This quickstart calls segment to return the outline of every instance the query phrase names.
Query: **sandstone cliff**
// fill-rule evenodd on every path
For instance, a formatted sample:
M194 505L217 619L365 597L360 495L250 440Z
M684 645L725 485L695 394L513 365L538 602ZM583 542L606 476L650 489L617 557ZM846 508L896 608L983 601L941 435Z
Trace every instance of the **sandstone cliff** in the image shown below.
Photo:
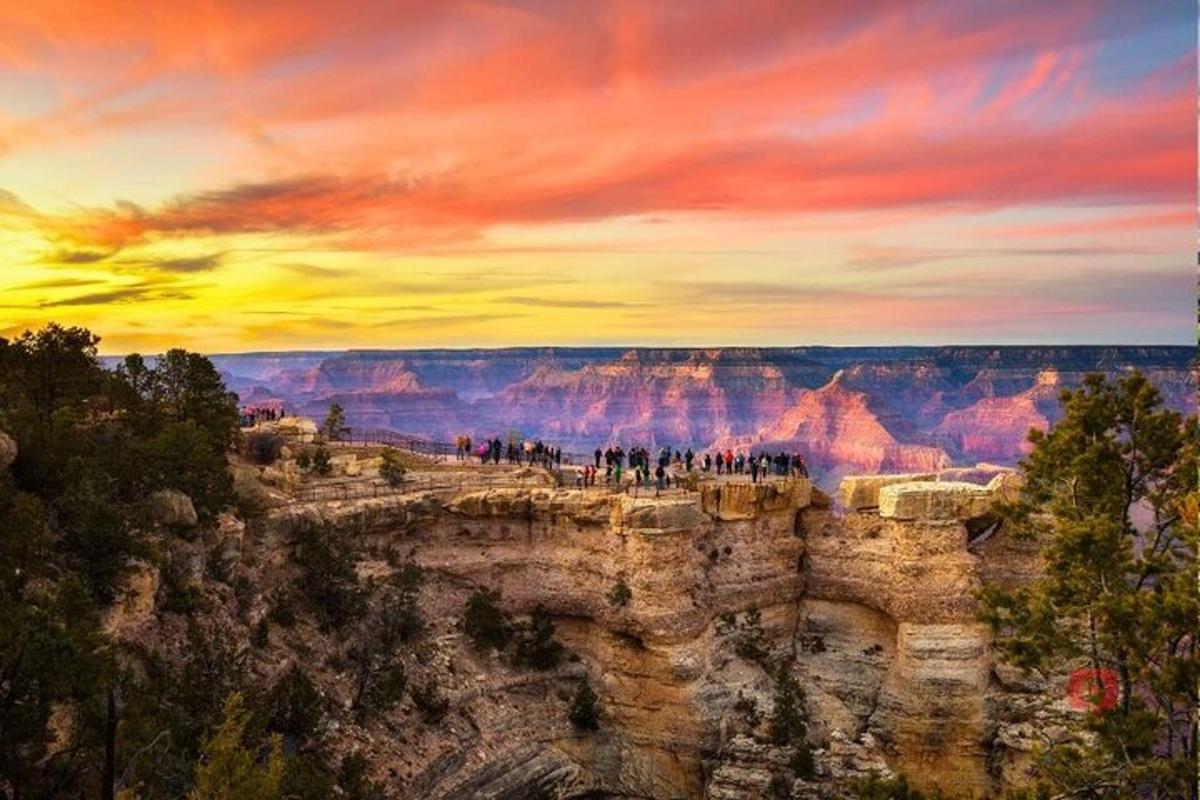
M246 545L264 553L285 551L299 531L319 520L378 548L401 548L433 577L428 601L452 619L473 587L499 588L506 610L518 616L541 604L554 615L562 639L576 659L553 673L530 675L468 649L452 626L439 633L436 661L455 675L449 728L410 727L401 744L377 745L376 759L395 773L404 797L523 797L548 786L563 796L714 798L767 796L786 769L786 756L764 740L761 716L771 708L771 681L761 666L736 655L736 630L748 609L759 610L771 657L787 661L807 694L818 773L814 782L794 781L795 797L817 796L871 771L904 771L919 787L939 787L956 797L986 796L1019 776L1028 723L1043 694L1021 695L996 679L985 629L975 621L974 592L984 577L1018 580L1032 569L1029 552L997 545L1003 536L973 545L970 521L985 517L996 488L954 483L879 481L873 506L841 515L814 500L807 480L760 485L709 482L699 492L639 498L590 490L512 487L460 492L422 492L363 500L285 506L252 528ZM564 697L585 674L600 695L605 717L599 733L583 735L566 724ZM633 593L627 606L614 606L606 597L620 578ZM759 709L759 719L747 718L747 704Z

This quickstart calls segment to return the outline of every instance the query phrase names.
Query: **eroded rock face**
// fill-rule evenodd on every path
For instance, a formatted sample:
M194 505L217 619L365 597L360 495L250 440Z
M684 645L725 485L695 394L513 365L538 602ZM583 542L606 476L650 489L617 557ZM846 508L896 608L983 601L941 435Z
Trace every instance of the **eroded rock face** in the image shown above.
M988 487L962 482L939 482L919 481L893 484L881 488L879 494L879 515L885 519L908 520L966 520L984 516L993 505L995 497Z
M458 681L449 727L407 729L405 745L388 756L409 797L524 797L547 788L571 796L683 798L768 797L789 779L792 798L835 796L869 772L903 772L920 788L939 786L954 796L994 794L1019 776L1028 751L1027 712L1041 694L1010 675L998 680L986 629L976 621L975 593L984 579L1020 581L1032 573L1030 550L999 535L971 549L965 520L981 512L979 493L994 501L1002 486L906 481L876 490L899 494L878 510L841 514L814 504L808 480L762 484L705 482L697 491L638 497L604 491L508 486L446 495L431 492L289 506L276 510L247 530L245 547L289 548L309 525L332 525L373 545L401 549L427 572L432 614L453 619L474 587L497 589L506 612L520 616L541 604L555 619L560 640L579 658L552 673L514 672L454 641L438 643ZM790 775L786 749L770 745L766 724L773 701L773 678L735 646L751 607L759 610L767 660L787 664L806 694L817 775L808 783ZM601 698L601 731L582 735L565 721L565 697L584 675ZM609 599L619 580L631 590L623 606Z

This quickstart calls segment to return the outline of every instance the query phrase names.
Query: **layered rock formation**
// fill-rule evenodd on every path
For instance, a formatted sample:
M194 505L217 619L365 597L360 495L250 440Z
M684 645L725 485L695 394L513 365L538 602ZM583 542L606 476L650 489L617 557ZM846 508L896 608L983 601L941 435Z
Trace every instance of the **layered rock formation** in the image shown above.
M403 746L381 745L374 760L395 776L402 797L528 797L546 789L565 797L725 798L767 796L784 781L795 798L840 791L867 772L905 772L918 787L939 787L954 797L986 796L1019 779L1032 707L1045 704L1045 686L1030 692L1010 675L1002 682L990 657L987 632L975 619L975 592L984 580L1023 581L1036 567L1030 553L1001 534L972 540L973 522L985 517L1006 482L998 477L989 487L959 482L859 480L845 491L856 511L836 512L802 479L766 484L702 482L700 490L655 497L523 486L446 493L430 491L360 500L284 506L250 528L245 545L261 553L280 553L314 522L330 525L376 548L401 549L430 576L425 596L434 617L457 617L467 594L478 586L499 589L504 609L519 617L540 604L554 616L560 637L576 658L552 673L524 673L467 648L452 628L438 635L433 660L455 675L449 726L406 730ZM784 751L770 744L763 723L772 703L772 680L759 663L737 655L737 642L753 609L760 615L766 659L788 665L806 693L818 774L811 782L793 778ZM600 696L604 717L598 734L580 734L565 719L570 688L585 675ZM627 605L613 604L608 595L619 580L631 589Z
M746 437L716 442L717 447L748 451L759 447L774 452L803 453L811 467L831 477L851 472L938 470L950 465L950 456L939 448L899 442L882 424L869 407L866 394L846 389L843 374L839 372L828 384L816 390L802 390L790 408L772 422Z

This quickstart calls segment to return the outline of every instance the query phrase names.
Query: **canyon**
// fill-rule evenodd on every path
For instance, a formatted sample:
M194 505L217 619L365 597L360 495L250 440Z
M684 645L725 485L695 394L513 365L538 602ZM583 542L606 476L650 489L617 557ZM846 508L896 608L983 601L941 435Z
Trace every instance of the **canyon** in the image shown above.
M178 542L198 591L212 597L213 624L246 636L292 572L292 558L307 531L323 528L354 544L364 579L384 577L400 558L424 572L421 607L429 623L410 677L442 686L448 710L438 723L424 722L410 698L381 718L358 718L350 711L351 681L332 656L341 645L307 623L276 630L250 667L263 682L301 662L328 701L324 745L337 752L358 752L394 798L822 798L851 796L857 780L903 774L917 787L963 798L992 796L1022 783L1032 750L1070 715L1063 686L998 664L985 626L976 619L976 593L984 582L1020 583L1039 569L1035 551L996 526L990 509L1020 486L1016 473L999 468L846 477L835 499L797 476L753 484L745 476L703 477L660 494L631 486L570 488L551 470L412 459L403 486L386 488L378 478L378 450L334 443L334 475L300 480L288 459L273 466L234 465L241 491L259 491L267 510L248 522L225 516L215 531ZM504 611L519 621L538 609L550 615L568 656L555 668L538 672L472 646L460 623L467 596L480 588L497 591ZM131 576L122 603L108 614L105 627L121 642L178 646L174 624L158 610L163 588L153 569ZM768 729L779 669L800 686L814 760L812 774L797 776ZM580 731L567 718L571 695L585 679L599 696L600 729ZM235 598L210 575L225 573L256 587L257 600ZM311 436L312 426L290 420L265 426L300 442ZM177 499L164 505L174 529L192 524ZM610 599L618 582L629 589L625 603ZM742 645L752 634L757 655Z
M850 347L665 349L627 348L518 348L494 350L446 350L311 352L218 355L211 357L244 405L278 407L320 419L333 401L343 405L349 426L360 433L380 428L448 443L458 436L542 439L578 455L609 445L707 449L715 447L802 453L818 486L832 491L843 475L879 471L921 471L986 462L1013 465L1026 453L1029 428L1044 429L1056 420L1059 391L1075 386L1090 371L1120 374L1136 369L1148 374L1172 409L1195 410L1196 374L1193 348L1160 346L1005 347Z

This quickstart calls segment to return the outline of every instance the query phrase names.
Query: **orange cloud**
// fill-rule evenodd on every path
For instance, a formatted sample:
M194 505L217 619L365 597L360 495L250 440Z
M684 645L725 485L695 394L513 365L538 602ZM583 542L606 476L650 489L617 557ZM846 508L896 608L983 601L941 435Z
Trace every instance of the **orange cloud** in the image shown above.
M0 234L24 285L53 280L52 270L173 275L182 283L171 296L125 291L121 305L194 302L221 309L260 306L271 291L309 299L251 272L253 264L304 263L310 280L362 297L363 283L435 253L447 266L475 268L471 291L491 295L456 317L485 316L515 298L537 319L555 321L554 310L638 309L655 298L603 296L604 276L662 269L661 258L688 270L737 269L739 252L807 277L872 281L891 269L955 278L956 263L1039 256L1051 274L1070 275L1086 252L1074 237L1124 230L1129 241L1093 251L1098 264L1123 266L1130 251L1161 257L1163 229L1189 229L1196 170L1193 42L1176 32L1179 12L1115 2L923 3L694 0L676 3L587 0L368 1L349 5L312 0L157 4L0 1L0 182ZM584 289L570 296L518 295L488 277L521 257L542 272L582 281ZM849 293L838 301L902 318L906 307ZM1103 303L1054 303L1083 319ZM952 317L933 304L920 312L927 323ZM1093 219L1081 219L1085 206L1104 206ZM198 285L201 274L220 282L217 290Z

